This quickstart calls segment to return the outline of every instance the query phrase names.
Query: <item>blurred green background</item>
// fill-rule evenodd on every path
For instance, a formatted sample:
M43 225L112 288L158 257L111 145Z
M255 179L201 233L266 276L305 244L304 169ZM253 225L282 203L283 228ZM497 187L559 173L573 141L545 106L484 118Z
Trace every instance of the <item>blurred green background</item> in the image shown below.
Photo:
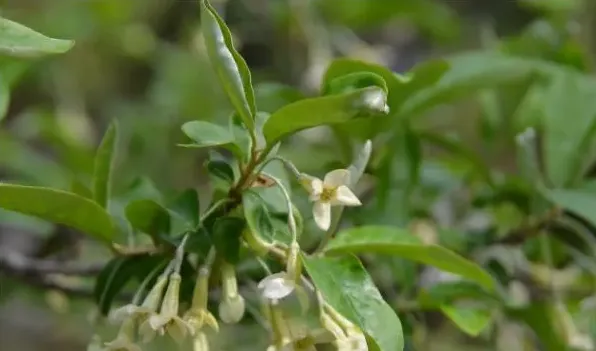
M17 60L0 56L0 72L11 88L10 102L5 119L0 121L0 181L68 188L74 180L86 183L91 177L95 149L111 119L119 119L121 136L114 189L124 205L131 188L150 193L155 187L167 198L187 187L198 188L204 204L209 200L210 185L202 166L207 154L175 146L186 141L179 127L188 120L225 120L232 111L208 62L200 30L198 1L190 0L2 0L0 15L55 38L74 39L77 45L68 53L37 60ZM323 71L334 57L350 57L381 64L402 73L427 60L473 50L502 53L549 62L588 74L594 69L596 38L596 1L584 0L212 0L234 34L235 44L251 68L260 110L271 112L287 103L317 93ZM88 297L89 283L64 279L63 283L75 286L71 295L44 288L31 277L18 276L0 267L0 350L84 350L94 328L95 308ZM441 238L458 252L468 252L474 231L486 231L486 221L491 221L490 232L505 232L519 225L523 214L516 206L506 202L480 210L469 202L476 189L464 177L470 158L454 157L435 147L426 147L422 165L423 183L417 198L421 205L408 210L408 223L395 223L395 205L365 207L361 212L351 211L355 223L407 224L420 213L431 213L442 226ZM525 118L533 118L521 107L531 93L531 78L493 89L474 90L424 113L426 117L415 127L442 134L453 133L489 167L507 175L517 172L512 137L532 122L506 117L524 113ZM538 350L530 330L518 323L500 323L499 315L490 329L477 338L468 337L435 312L427 312L395 302L405 324L409 350ZM107 253L67 229L0 210L0 250L18 251L24 255L65 261L75 258L91 263L103 262ZM349 163L351 146L342 130L321 127L302 132L283 144L281 153L302 171L320 175L324 170ZM396 260L374 266L373 274L390 299L398 295L395 291L443 279L437 271L423 271ZM225 330L214 350L261 350L267 342L267 334L253 321ZM576 316L586 335L596 332L592 307L587 316ZM401 198L387 189L389 204ZM308 222L312 220L305 204L303 213ZM562 282L573 273L560 273ZM367 198L366 183L360 192ZM575 270L576 264L560 266Z

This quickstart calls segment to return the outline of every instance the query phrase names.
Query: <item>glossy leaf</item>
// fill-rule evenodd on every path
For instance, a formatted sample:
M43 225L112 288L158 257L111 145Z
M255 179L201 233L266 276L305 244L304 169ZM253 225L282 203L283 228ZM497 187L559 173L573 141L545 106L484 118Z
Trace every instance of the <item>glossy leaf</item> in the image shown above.
M346 230L338 234L328 245L325 250L328 253L355 253L370 252L393 255L436 267L444 271L453 273L476 282L490 290L494 289L494 280L489 274L476 264L443 247L435 245L424 245L419 238L404 230L394 227L372 226L365 226Z
M388 90L387 84L383 78L383 77L375 73L369 72L356 72L347 74L330 80L324 88L323 95L330 95L346 93L352 91L373 86L381 87L387 94Z
M0 184L0 208L33 216L52 222L69 226L101 241L109 241L115 236L115 228L111 218L107 212L93 201L75 194L50 188L4 184Z
M182 130L188 137L195 142L192 144L187 144L181 145L187 147L195 147L199 148L222 145L228 144L234 142L234 135L228 128L204 121L192 121L184 124L183 123Z
M114 121L109 126L96 153L93 177L93 199L102 207L106 208L108 204L110 193L112 172L117 145L118 131L116 122Z
M402 351L404 346L404 340L400 320L390 306L386 303L372 280L358 259L352 255L343 257L303 257L304 265L314 284L321 293L326 301L340 313L357 325L368 335L374 344L369 344L369 349L383 351Z
M553 203L561 207L579 215L594 225L596 225L596 213L594 210L596 207L596 193L577 190L554 189L552 190L544 190L543 193Z
M171 223L170 213L155 201L149 200L136 200L129 203L126 207L125 212L127 220L129 221L133 228L151 236L155 238L161 235L167 235L170 233Z
M490 310L484 308L468 307L458 307L446 305L441 307L441 311L465 333L471 336L478 336L488 325L491 322L492 314Z
M173 202L169 207L172 211L181 217L187 224L189 226L195 228L199 223L199 199L197 191L194 189L187 189L180 194Z
M232 104L242 119L248 129L253 130L255 125L254 120L256 113L256 106L249 68L244 60L234 48L230 31L208 1L203 0L201 4L201 26L210 60Z
M268 144L274 144L286 135L294 133L304 129L322 125L330 125L349 121L355 118L368 116L371 118L370 114L375 112L377 106L373 107L366 104L367 97L379 94L384 94L383 90L377 87L364 88L349 93L302 100L285 106L271 115L264 126L263 132Z
M422 308L435 308L455 302L460 299L469 299L481 301L488 303L499 303L500 301L499 297L493 291L492 293L484 289L476 283L468 281L448 281L435 284L427 289L421 289L417 298L417 301Z
M51 38L44 35L16 22L0 17L0 55L5 55L21 57L35 57L50 54L56 54L63 53L71 49L74 44L72 40L64 40Z
M549 179L555 187L562 187L570 185L579 179L588 161L586 156L590 156L590 150L593 145L596 128L596 100L592 94L596 88L596 83L568 73L556 75L544 98L544 123L545 133L543 143L546 171Z
M213 241L218 253L228 262L234 264L238 263L240 252L240 238L246 222L243 219L235 217L224 217L216 220L214 224L212 233Z

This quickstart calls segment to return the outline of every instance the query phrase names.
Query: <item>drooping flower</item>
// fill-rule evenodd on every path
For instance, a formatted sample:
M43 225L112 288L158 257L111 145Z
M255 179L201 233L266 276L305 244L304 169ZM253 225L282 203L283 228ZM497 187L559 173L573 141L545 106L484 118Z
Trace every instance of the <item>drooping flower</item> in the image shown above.
M313 214L316 224L323 230L328 230L331 223L331 206L341 205L346 206L360 206L361 202L348 187L350 175L349 171L345 169L337 169L326 174L323 180L311 176L306 174L301 174L301 182L310 195L310 200L314 202L313 210Z
M140 306L133 304L129 304L121 307L113 311L110 315L111 320L116 323L121 323L130 318L131 318L138 322L142 322L147 319L152 315L156 313L160 305L164 289L168 280L166 274L161 275L155 284L149 292Z
M345 332L350 349L354 351L368 351L368 347L365 336L358 326L353 323L332 307L327 304L326 308L332 318L336 321L338 325L342 327Z
M140 347L134 343L135 325L133 319L129 318L123 322L120 328L119 332L117 336L113 341L104 343L105 351L142 351Z
M175 272L170 275L168 287L164 296L159 314L153 315L141 325L139 332L142 334L145 342L152 340L156 334L161 335L167 334L177 342L181 342L187 334L192 334L193 329L188 323L178 316L179 304L179 294L181 278L180 274Z
M193 342L193 351L209 351L209 345L208 341L207 336L203 331L198 331L195 336Z
M239 322L245 314L245 302L243 297L239 294L238 289L235 270L233 265L226 263L224 263L221 268L222 276L222 298L219 307L219 318L225 323L231 324Z
M192 329L192 334L196 336L205 324L217 331L220 329L216 319L207 309L208 297L208 288L210 271L206 268L200 268L193 293L193 297L190 309L185 314L183 318Z

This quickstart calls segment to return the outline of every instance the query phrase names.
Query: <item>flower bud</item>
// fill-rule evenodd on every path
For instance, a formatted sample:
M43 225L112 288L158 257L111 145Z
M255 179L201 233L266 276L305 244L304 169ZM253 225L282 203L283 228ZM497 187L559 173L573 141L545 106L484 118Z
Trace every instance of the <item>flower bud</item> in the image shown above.
M165 294L163 300L160 313L163 315L174 316L178 315L179 303L179 294L180 288L181 278L180 274L175 272L170 275L169 279L169 283Z
M289 252L287 263L286 271L289 278L295 280L293 281L297 283L301 276L301 263L299 253L300 255L300 245L296 242L292 242Z
M234 266L228 263L224 263L222 266L222 289L223 295L219 307L219 315L221 320L225 323L231 324L239 322L242 318L245 312L245 302L243 297L238 292L236 276Z
M163 295L163 291L168 281L167 275L163 274L159 276L156 282L145 298L142 304L142 307L147 308L153 311L157 311L160 305L162 296Z

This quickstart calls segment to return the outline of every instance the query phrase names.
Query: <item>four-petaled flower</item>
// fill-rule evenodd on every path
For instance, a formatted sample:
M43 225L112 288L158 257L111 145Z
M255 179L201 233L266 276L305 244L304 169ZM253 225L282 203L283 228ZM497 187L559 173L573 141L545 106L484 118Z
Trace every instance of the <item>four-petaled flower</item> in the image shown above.
M181 343L187 334L192 334L194 330L188 323L178 316L179 304L179 294L181 277L179 273L171 273L167 290L164 296L159 314L153 315L141 325L139 332L142 334L145 342L152 340L156 333L160 335L168 334L177 342Z
M350 176L350 171L343 169L337 169L326 174L323 180L304 174L301 175L301 183L310 194L310 198L314 203L313 214L316 224L323 230L328 230L331 223L331 206L339 205L348 206L360 206L361 202L348 187Z

